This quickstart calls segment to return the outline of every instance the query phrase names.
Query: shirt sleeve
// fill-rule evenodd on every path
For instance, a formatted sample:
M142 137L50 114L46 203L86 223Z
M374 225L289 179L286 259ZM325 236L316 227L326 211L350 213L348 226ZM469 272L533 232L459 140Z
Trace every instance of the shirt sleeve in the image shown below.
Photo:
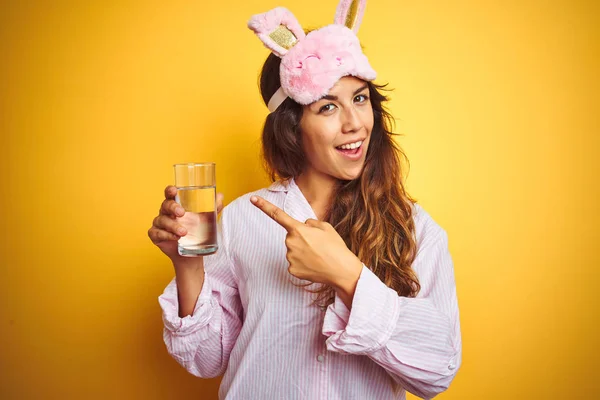
M413 265L421 286L421 292L414 298L402 297L386 285L370 270L364 265L355 292L351 310L336 296L334 303L329 306L325 314L323 329L328 350L340 353L368 356L387 371L397 383L412 393L423 398L431 398L448 388L461 365L462 349L458 307L452 259L449 252L447 234L442 230L434 238L426 237L421 244Z
M198 377L209 378L222 375L228 364L229 356L241 329L243 318L243 312L237 282L229 255L226 231L226 210L223 211L218 230L219 250L214 254L204 258L205 280L192 314L183 318L179 318L177 287L175 277L168 285L158 299L162 312L164 326L163 338L169 354L190 373Z

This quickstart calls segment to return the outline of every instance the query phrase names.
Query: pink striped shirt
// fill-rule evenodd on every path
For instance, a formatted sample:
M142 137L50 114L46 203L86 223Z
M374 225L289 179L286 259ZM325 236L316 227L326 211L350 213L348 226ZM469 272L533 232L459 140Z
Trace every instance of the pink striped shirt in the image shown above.
M164 340L169 354L189 372L199 377L215 377L224 373L219 392L219 399L311 399L405 399L405 390L424 398L430 398L448 388L461 363L461 334L452 260L448 248L447 234L417 203L413 207L418 251L413 267L422 286L417 298L400 297L364 265L355 292L351 310L347 309L339 297L325 312L311 305L312 295L291 282L304 283L287 272L285 230L252 204L249 199L252 194L261 196L301 222L317 217L293 179L240 197L223 209L219 227L219 252L205 258L205 281L192 315L179 319L176 282L173 278L158 300L163 312Z

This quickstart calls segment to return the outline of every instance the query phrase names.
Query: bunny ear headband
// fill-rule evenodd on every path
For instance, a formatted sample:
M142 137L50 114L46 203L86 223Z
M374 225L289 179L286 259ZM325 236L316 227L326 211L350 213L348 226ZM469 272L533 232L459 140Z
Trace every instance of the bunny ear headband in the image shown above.
M281 86L268 102L268 108L271 113L289 96L299 104L307 105L324 97L340 78L349 75L368 81L375 80L376 74L363 53L356 34L362 21L367 0L340 0L335 14L334 23L306 34L293 14L283 7L278 7L262 14L253 15L247 25L273 53L281 58L280 71Z

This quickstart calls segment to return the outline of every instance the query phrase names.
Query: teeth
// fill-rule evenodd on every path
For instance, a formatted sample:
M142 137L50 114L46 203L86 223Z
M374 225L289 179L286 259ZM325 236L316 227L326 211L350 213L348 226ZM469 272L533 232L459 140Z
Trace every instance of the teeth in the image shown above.
M359 147L360 147L363 142L362 141L358 141L358 142L347 144L340 146L339 147L339 148L343 149L352 150L350 149L355 149Z

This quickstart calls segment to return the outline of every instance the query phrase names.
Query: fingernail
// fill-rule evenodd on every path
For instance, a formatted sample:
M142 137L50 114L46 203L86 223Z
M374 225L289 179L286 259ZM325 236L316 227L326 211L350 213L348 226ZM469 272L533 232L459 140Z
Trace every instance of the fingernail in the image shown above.
M182 214L186 211L183 208L179 207L176 209L176 213L178 214Z
M252 195L250 199L252 201L250 202L256 203L258 201L257 197L253 196Z
M185 233L185 229L181 227L177 229L178 234L183 235Z

